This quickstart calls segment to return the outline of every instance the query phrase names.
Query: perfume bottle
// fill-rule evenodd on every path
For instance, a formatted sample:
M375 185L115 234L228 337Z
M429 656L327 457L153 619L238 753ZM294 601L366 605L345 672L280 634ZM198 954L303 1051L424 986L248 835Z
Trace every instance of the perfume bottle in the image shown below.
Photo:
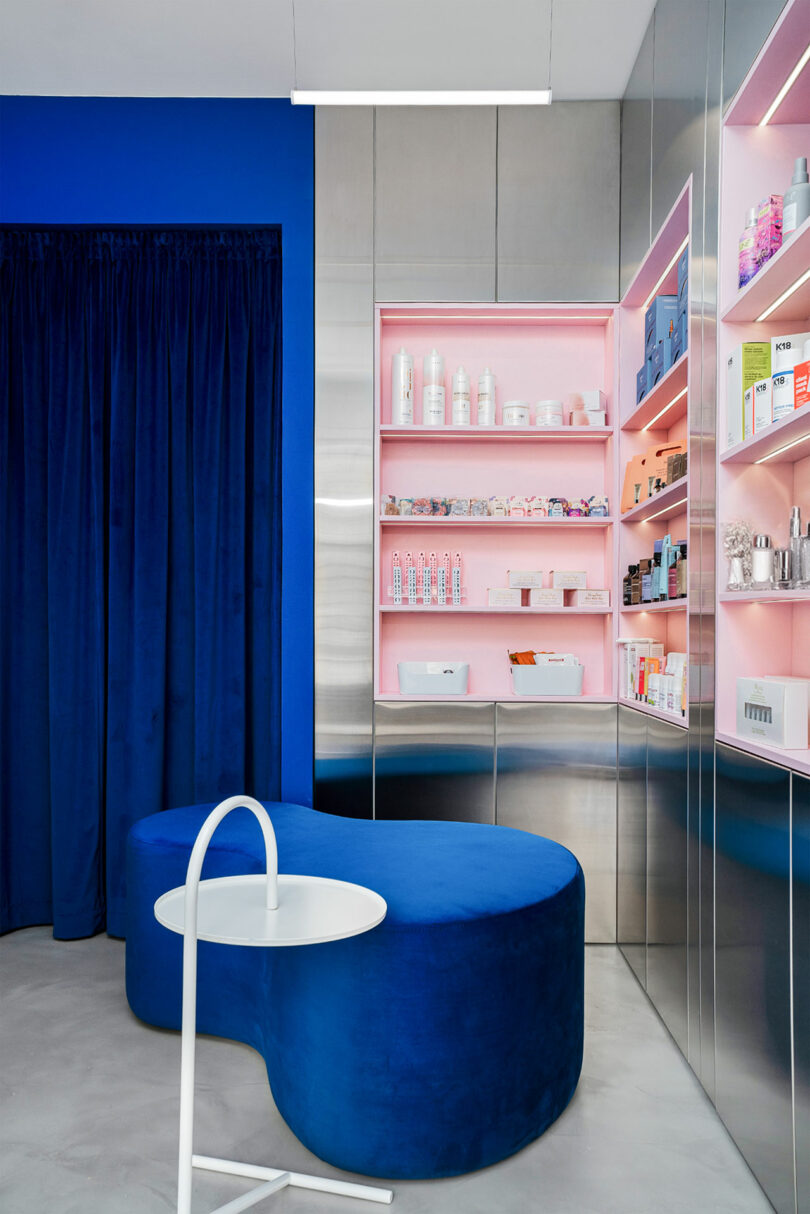
M766 590L773 588L774 574L774 556L770 535L758 534L754 538L752 553L752 585L754 589Z
M790 548L784 548L782 549L774 549L774 579L777 589L786 590L792 588L792 553Z
M801 579L801 555L802 535L801 512L799 506L794 506L791 510L789 529L789 546L791 553L791 574L794 585L798 584Z

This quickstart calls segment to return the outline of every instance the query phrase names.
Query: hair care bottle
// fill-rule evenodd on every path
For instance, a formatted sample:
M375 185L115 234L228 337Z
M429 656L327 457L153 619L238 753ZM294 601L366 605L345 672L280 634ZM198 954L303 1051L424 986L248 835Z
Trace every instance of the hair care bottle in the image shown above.
M391 395L391 420L393 425L404 426L413 424L414 384L414 364L413 357L402 347L392 358Z
M495 376L489 368L485 367L479 378L478 384L477 419L479 425L491 426L495 425L496 407L495 382Z
M807 158L803 157L796 158L791 185L785 193L783 201L783 244L790 240L795 232L810 216L810 179L808 175Z
M470 381L469 376L463 366L459 366L453 376L452 389L452 426L470 426Z
M423 367L423 425L443 426L445 422L445 369L444 360L434 348L429 355L424 358Z
M757 271L756 254L757 216L756 208L752 208L747 212L745 226L739 240L738 263L738 285L741 289L754 277Z

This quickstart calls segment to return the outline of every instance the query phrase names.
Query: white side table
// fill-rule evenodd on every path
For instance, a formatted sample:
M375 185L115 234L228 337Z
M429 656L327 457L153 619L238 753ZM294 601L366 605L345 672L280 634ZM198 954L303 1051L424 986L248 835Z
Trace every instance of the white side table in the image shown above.
M368 931L381 922L387 912L386 902L372 890L350 883L318 877L278 874L277 846L272 824L263 806L252 798L236 796L225 800L210 813L199 833L190 856L185 885L165 893L155 902L154 915L163 926L184 936L181 1050L181 1085L177 1214L191 1214L191 1184L193 1167L256 1179L263 1182L256 1189L218 1208L211 1214L237 1214L288 1185L389 1204L394 1194L389 1190L193 1154L197 970L197 939L229 945L266 947L297 946L338 940ZM262 828L266 855L266 873L199 881L204 857L215 829L228 813L241 806L252 810Z

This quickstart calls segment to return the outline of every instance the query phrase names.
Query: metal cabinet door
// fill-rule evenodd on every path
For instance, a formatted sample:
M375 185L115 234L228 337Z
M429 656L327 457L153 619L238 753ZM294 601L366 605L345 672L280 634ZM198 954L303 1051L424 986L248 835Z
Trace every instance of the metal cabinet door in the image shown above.
M440 703L402 702L380 702L375 705L375 816L379 819L431 819L494 823L494 704L449 702Z
M791 1088L790 940L790 774L786 770L723 745L716 746L716 1102L718 1111L776 1210L783 1214L794 1211L793 1135Z
M647 809L647 717L640 711L620 705L618 711L617 895L617 939L622 952L641 983L646 987Z
M496 821L502 825L520 828L559 841L576 855L584 871L586 888L585 935L589 943L616 943L616 752L617 704L498 703L496 723L497 749Z
M682 1051L687 1053L687 867L688 845L688 732L679 726L650 716L647 737L647 992Z
M793 775L792 782L792 894L793 918L793 1026L795 1094L795 1151L797 1206L798 1214L810 1214L810 779Z
M381 107L376 110L375 197L376 298L380 301L495 301L496 196L496 111L494 107Z

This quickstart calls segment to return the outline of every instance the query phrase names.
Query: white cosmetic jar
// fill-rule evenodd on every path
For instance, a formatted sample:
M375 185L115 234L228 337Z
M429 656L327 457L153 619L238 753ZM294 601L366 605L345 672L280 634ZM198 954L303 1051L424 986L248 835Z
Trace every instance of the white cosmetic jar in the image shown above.
M502 422L504 426L526 426L531 424L531 409L528 402L517 400L508 401L503 405L502 416Z
M536 405L536 425L543 427L560 427L564 425L564 417L563 402L559 400L549 399L538 401Z

